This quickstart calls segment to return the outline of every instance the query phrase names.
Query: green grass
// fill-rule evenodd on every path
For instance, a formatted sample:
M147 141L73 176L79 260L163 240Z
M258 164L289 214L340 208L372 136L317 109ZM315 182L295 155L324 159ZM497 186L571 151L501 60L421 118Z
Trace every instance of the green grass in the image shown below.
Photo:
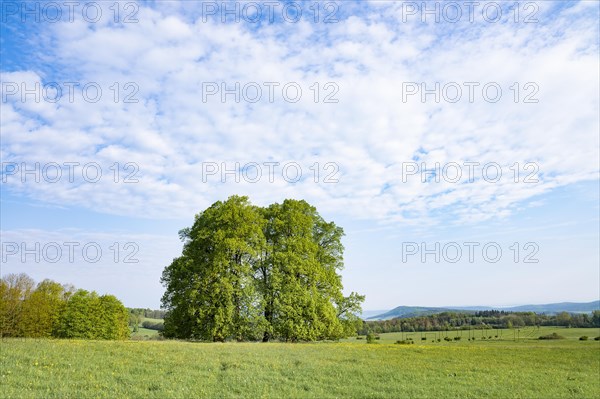
M494 329L465 331L442 331L403 333L390 333L380 334L380 339L377 343L393 343L399 340L405 340L411 337L416 344L430 344L433 339L438 346L441 343L448 344L467 343L474 343L468 341L468 337L475 337L475 342L480 341L485 341L490 343L497 342L515 341L516 338L520 341L526 341L537 340L540 336L555 333L569 339L578 340L580 336L586 335L591 339L600 335L600 329L588 328L579 328L549 327L545 326L540 328L530 327L526 327L511 330L505 329L498 330ZM453 338L457 336L461 337L460 342L453 341L449 343L442 338L446 337ZM351 338L344 341L353 342L357 338ZM440 343L436 342L438 338L442 341ZM425 342L420 338L426 337ZM364 342L365 336L362 337Z
M149 339L158 337L158 330L149 329L141 327L138 327L138 331L134 333L132 331L132 338L137 339L145 339L143 338Z
M144 317L140 323L140 327L138 327L138 331L135 333L132 332L132 338L140 340L147 339L156 339L159 334L158 330L149 329L141 327L141 324L145 321L150 321L154 323L162 322L165 320L161 319L147 318Z
M440 342L417 342L413 345L395 345L396 334L384 334L378 344L366 344L363 339L337 343L292 344L274 343L235 343L215 344L172 341L127 341L123 342L15 339L1 340L0 362L1 396L11 398L140 398L237 397L380 398L600 398L600 341L578 341L580 335L600 336L598 329L543 329L544 334L556 331L568 339L555 341L540 341L534 338L517 341L507 340Z

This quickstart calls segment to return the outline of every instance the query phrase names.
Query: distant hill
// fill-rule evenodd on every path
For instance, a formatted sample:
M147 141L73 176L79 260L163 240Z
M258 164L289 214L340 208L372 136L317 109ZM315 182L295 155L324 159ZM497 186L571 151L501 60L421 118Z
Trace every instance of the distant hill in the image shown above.
M576 303L568 302L540 305L528 305L513 307L500 310L508 310L517 312L530 311L538 313L558 313L564 311L574 313L588 313L600 309L600 301L593 301L588 303Z
M445 312L472 312L486 310L498 310L514 312L534 312L539 313L554 314L565 311L572 313L589 313L600 308L600 301L594 301L586 303L578 303L568 302L538 305L524 305L520 306L503 308L499 307L476 306L468 307L450 307L446 308L440 307L422 307L400 306L386 312L365 318L367 320L385 320L395 318L406 318L430 315Z
M451 311L467 311L463 310L446 308L422 307L399 306L393 309L382 314L377 315L373 316L367 318L367 320L383 320L395 318L406 318L429 315L434 314Z
M366 320L373 316L376 316L381 314L387 312L387 310L364 310L359 316L364 320Z

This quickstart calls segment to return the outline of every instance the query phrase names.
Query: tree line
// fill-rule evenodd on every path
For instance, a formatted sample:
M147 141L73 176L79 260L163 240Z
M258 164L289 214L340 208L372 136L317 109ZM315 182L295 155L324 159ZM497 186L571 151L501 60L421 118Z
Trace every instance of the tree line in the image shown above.
M142 327L148 329L160 331L163 331L164 329L164 323L162 322L155 322L147 320L142 322Z
M435 331L442 331L462 329L479 329L492 328L497 329L516 328L528 326L559 326L583 328L592 327L600 327L600 310L596 310L591 314L574 314L562 312L555 315L539 314L531 312L482 311L473 313L463 312L447 312L431 315L407 318L397 318L388 320L370 321L364 321L358 332L362 335L369 333Z
M127 309L131 314L135 314L138 315L143 318L162 319L164 319L166 312L166 310L156 310L148 308L127 308Z
M128 324L128 312L121 302L112 295L99 295L95 292L77 289L71 285L62 285L47 278L36 285L34 280L25 274L9 274L0 279L0 337L27 337L42 338L46 337L63 338L108 339L127 339L130 335Z
M338 338L355 334L360 322L357 315L364 297L355 293L343 297L341 277L337 272L343 268L342 228L324 220L314 207L303 201L290 199L264 207L253 206L247 197L233 196L224 201L218 201L195 217L193 226L180 231L180 237L184 243L182 255L165 268L161 281L166 288L161 307L168 310L165 318L163 336L168 337L214 341L237 340L260 340L307 341Z

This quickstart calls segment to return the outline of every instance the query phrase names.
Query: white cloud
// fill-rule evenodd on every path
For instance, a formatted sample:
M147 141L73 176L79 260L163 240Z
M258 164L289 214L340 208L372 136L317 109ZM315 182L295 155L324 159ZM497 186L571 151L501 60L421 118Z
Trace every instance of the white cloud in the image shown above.
M357 218L424 223L450 217L454 222L474 222L510 214L520 204L561 185L598 178L598 118L599 100L597 26L598 12L581 2L562 11L549 11L540 3L539 24L483 23L467 24L421 24L416 18L404 24L398 4L377 4L335 24L283 23L253 29L245 24L222 24L183 17L172 5L140 6L139 23L130 25L68 23L49 25L46 32L54 47L46 55L56 69L42 73L37 66L1 75L4 82L46 83L71 76L82 82L95 82L104 90L101 100L92 104L77 97L72 104L63 98L57 104L13 101L2 104L3 162L98 162L108 174L114 162L139 164L139 184L122 184L106 178L95 184L60 182L56 184L23 183L9 175L6 186L11 189L53 204L75 204L103 212L144 217L187 217L210 203L234 193L247 194L260 205L287 197L305 198L320 209L338 211ZM470 161L501 163L506 177L515 162L539 164L539 184L512 183L509 177L493 185L480 179L470 184L422 183L416 178L402 179L402 163L417 157L428 165ZM203 183L201 162L269 162L299 162L307 179L292 185L280 177L271 184L266 177L257 183L222 183L215 177ZM474 103L420 102L418 94L403 103L402 82L448 83L497 82L504 94L498 104L484 101L478 88ZM204 82L249 83L280 82L274 102L236 103L230 95L224 105L216 95L203 103L202 90ZM336 162L340 167L339 184L314 183L309 167L315 163ZM513 103L511 87L518 81L521 98L532 91L523 86L529 81L539 86L538 104ZM322 86L329 81L338 85L337 104L313 103L312 83L320 82L320 98L331 92ZM298 104L283 101L280 88L287 82L297 82L304 92ZM136 88L138 103L113 102L113 83L118 82L121 100Z

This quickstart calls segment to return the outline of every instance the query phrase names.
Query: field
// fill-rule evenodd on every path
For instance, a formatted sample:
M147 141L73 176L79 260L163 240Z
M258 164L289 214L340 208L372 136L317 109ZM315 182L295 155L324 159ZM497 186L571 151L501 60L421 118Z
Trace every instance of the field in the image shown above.
M132 331L132 339L148 339L157 338L158 336L158 330L150 329L145 328L141 327L141 323L145 321L157 322L161 322L164 320L160 319L148 318L144 317L140 323L140 325L137 332L133 333Z
M494 329L453 331L401 333L388 333L380 335L379 343L394 343L398 340L408 340L410 337L416 344L420 343L427 344L434 340L437 345L439 339L444 344L444 337L452 338L461 337L460 341L466 340L470 337L473 337L475 341L500 342L513 341L517 340L527 342L532 340L536 341L539 336L556 333L566 338L578 340L582 336L587 336L591 339L600 335L600 329L586 328L538 327L524 327L519 329ZM351 342L357 338L345 340L345 342ZM423 336L427 340L422 340Z
M592 339L600 334L600 329L571 329L544 327L533 336L514 341L512 331L504 330L498 339L466 341L466 336L459 341L416 340L414 345L394 345L395 340L407 338L400 333L382 334L377 344L366 344L364 340L351 339L338 343L289 344L278 343L236 343L214 344L173 341L124 341L120 342L65 340L4 339L1 343L1 397L88 398L108 398L267 397L412 398L600 398L600 342ZM540 341L534 338L556 331L568 339ZM581 335L589 335L590 341L579 341ZM523 328L522 334L532 332Z

